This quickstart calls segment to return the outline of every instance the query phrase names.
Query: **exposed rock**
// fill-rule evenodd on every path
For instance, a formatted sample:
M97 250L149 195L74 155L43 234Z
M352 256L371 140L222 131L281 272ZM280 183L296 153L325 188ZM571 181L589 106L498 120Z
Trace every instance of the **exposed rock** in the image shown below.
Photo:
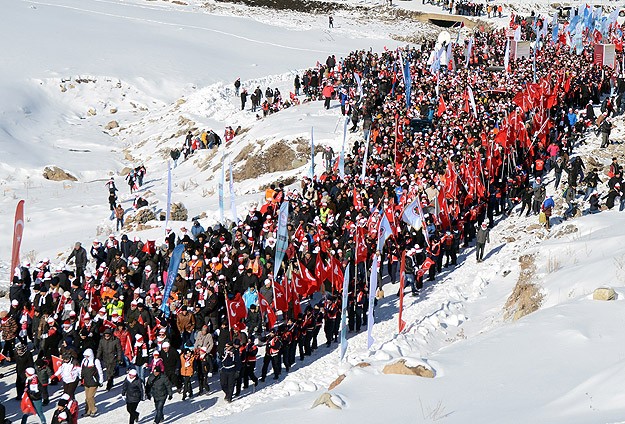
M365 368L371 366L371 364L367 362L362 362L357 364L354 366L361 368Z
M433 378L435 375L434 371L422 365L420 365L413 367L406 365L406 360L402 359L397 362L385 366L382 372L385 374L389 374L410 375L423 377L428 378Z
M110 121L105 127L105 130L111 130L119 127L119 125L117 121L113 120L114 121Z
M613 288L603 287L601 287L596 289L593 293L593 299L596 300L600 300L604 301L615 300L617 297L617 295Z
M56 166L46 166L43 171L43 178L54 181L63 181L68 180L73 181L77 181L77 178L67 172Z
M96 114L96 110L93 108L89 108L87 112L88 116L95 116Z
M534 255L524 255L519 258L520 266L520 273L516 284L504 307L505 312L503 316L507 319L511 317L514 321L539 309L544 296L540 291L540 287L534 282L536 278L536 268Z
M60 91L63 92L63 93L67 91L67 87L66 89L65 85L61 85L60 87Z
M186 208L183 204L179 202L180 203L173 203L171 206L170 219L173 221L187 221L188 219L188 212Z
M125 176L129 174L132 170L132 168L128 167L124 167L120 172L119 174L122 176Z
M155 219L156 217L155 213L151 210L149 206L147 206L137 210L135 214L126 218L126 224L135 223L140 224L144 224L148 222Z
M331 390L338 386L346 377L346 375L344 374L342 374L329 385L328 390Z
M187 100L180 98L182 99L178 99L176 102L176 105L180 106L181 105L187 102L185 101Z
M113 114L117 113L118 111L118 109L114 107L110 109L110 113Z
M312 406L312 408L314 408L321 405L325 405L330 408L333 409L342 409L341 406L340 406L333 402L331 394L327 392L325 392L316 399Z

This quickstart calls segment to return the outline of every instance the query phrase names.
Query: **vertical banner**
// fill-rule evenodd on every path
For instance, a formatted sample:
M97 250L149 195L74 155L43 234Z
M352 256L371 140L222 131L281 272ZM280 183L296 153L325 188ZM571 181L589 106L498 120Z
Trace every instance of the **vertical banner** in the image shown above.
M163 296L163 300L162 304L160 308L164 313L167 318L170 314L170 310L167 304L175 281L178 274L178 271L183 253L185 249L184 244L178 244L173 251L170 261L167 273L167 279L164 287Z
M342 298L342 310L341 317L340 338L341 336L340 345L340 360L343 361L345 354L347 350L348 344L346 337L347 331L347 314L348 298L350 275L350 268L349 263L345 270L344 276Z
M224 155L222 155L221 166L221 172L220 179L218 184L219 198L219 203L220 223L224 225L224 196L225 174L225 160Z
M310 175L311 181L314 177L315 169L314 156L315 158L314 138L314 127L311 127L311 160Z
M362 169L360 179L361 183L362 182L364 181L366 174L367 164L368 158L370 131L369 131L366 138L365 143L365 150L363 158Z
M378 272L378 263L379 259L377 254L375 254L372 263L371 268L369 288L369 300L368 309L367 316L368 314L367 329L367 346L370 350L374 342L372 335L372 331L374 323L374 307L376 295L377 288Z
M476 105L472 88L470 87L472 86L467 85L467 89L469 101L473 112L474 117L477 119L477 112Z
M411 105L411 85L410 62L410 58L407 57L404 66L404 71L403 69L404 77L405 90L406 104L407 110L409 110Z
M363 91L363 87L361 79L359 75L355 72L354 71L353 75L356 82L357 82L358 92L359 97L362 98L364 93Z
M467 51L465 62L465 67L468 67L470 62L470 58L472 53L473 41L473 37L471 37L468 42Z
M400 268L400 285L399 292L400 290L399 308L398 333L401 333L404 329L406 324L402 317L403 313L403 301L404 297L405 277L405 272L406 252L404 251L402 255L401 263Z
M339 159L339 167L338 165L339 175L342 180L345 176L344 165L345 167L345 150L346 138L347 128L350 117L346 115L344 123L343 139L342 146Z
M171 205L171 188L172 182L171 169L171 165L170 161L168 161L168 165L167 186L167 195L166 216L166 228L168 227L168 223L170 219Z
M507 74L509 70L509 66L510 48L510 40L507 40L506 45L504 59L504 67L506 74Z
M232 162L230 162L229 165L229 182L230 200L230 204L233 223L235 223L236 224L238 220L237 216L236 203L236 196L234 190L234 182L233 177Z
M17 205L15 214L14 225L14 230L12 250L12 257L10 273L11 273L15 273L15 268L19 266L20 262L20 249L21 243L24 227L24 200L20 200ZM11 274L10 274L9 278L11 282Z
M288 231L287 227L289 208L289 201L285 201L281 204L278 219L277 239L273 275L275 281L283 259L288 246Z

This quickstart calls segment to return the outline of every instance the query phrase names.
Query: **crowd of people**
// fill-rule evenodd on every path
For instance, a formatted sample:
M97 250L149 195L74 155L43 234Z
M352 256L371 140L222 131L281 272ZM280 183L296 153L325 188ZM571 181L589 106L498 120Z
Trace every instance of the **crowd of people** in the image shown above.
M163 420L165 402L177 391L183 401L210 392L217 373L226 403L271 376L275 381L318 349L327 352L338 340L341 315L346 313L349 332L359 332L367 326L369 273L380 272L384 284L402 281L415 296L442 271L459 265L459 254L475 244L476 260L481 263L495 217L512 215L518 203L521 212L541 214L547 227L554 204L544 187L553 170L556 188L564 171L567 202L574 203L583 184L590 209L598 210L598 170L586 170L580 156L572 157L574 147L588 136L588 129L622 111L623 79L611 68L594 64L591 43L577 56L562 41L542 43L533 60L510 60L509 70L493 69L503 64L507 40L506 31L474 32L471 41L438 47L429 42L417 47L380 52L359 49L340 59L316 65L293 84L311 101L329 94L328 104L338 92L344 116L362 123L362 135L345 153L324 152L325 170L313 178L303 177L298 187L270 186L263 201L230 227L219 224L206 228L196 219L190 229L167 227L162 241L110 235L104 243L94 240L88 252L78 241L66 260L75 266L54 265L47 259L35 264L23 263L15 272L10 292L11 309L0 313L4 360L16 366L16 399L28 398L42 423L46 422L44 410L54 394L49 387L58 380L64 393L53 412L52 424L75 423L79 414L75 396L79 382L83 383L86 401L83 416L97 416L97 388L120 389L125 398L130 424L139 422L138 403L147 398L154 398L156 424ZM616 157L610 171L608 201L622 200L622 170ZM288 201L287 242L283 259L278 254L279 210ZM595 117L592 105L607 97L614 104ZM525 39L535 33L530 22L516 18ZM178 267L170 271L176 246L184 246ZM349 273L347 305L342 304L343 277ZM448 63L438 64L441 49L451 52ZM375 254L383 265L380 270L370 270ZM264 350L259 377L256 367L260 347ZM125 368L123 382L116 387L114 378ZM172 287L166 287L168 272L175 272ZM414 120L431 122L414 131ZM380 239L381 227L388 228L391 236ZM219 143L207 133L207 145Z

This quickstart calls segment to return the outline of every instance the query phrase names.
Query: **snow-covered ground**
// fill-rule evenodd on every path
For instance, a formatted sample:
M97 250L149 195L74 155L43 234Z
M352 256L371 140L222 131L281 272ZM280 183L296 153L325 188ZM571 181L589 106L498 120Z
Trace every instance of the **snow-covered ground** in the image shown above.
M432 27L407 21L373 23L371 16L335 13L335 29L327 30L327 16L257 9L225 3L190 1L181 2L133 0L11 0L2 5L3 59L0 63L0 143L3 155L0 159L0 235L0 286L7 284L14 209L18 199L26 199L26 222L21 259L51 258L53 263L61 262L76 240L86 242L113 233L104 181L114 175L126 209L133 201L119 172L126 166L147 165L148 173L142 193L158 211L165 207L168 149L181 145L187 127L212 128L220 135L227 124L247 130L218 152L201 151L173 170L173 200L185 203L191 217L204 214L203 225L212 225L218 217L215 185L222 153L238 172L237 155L283 140L309 139L312 126L317 144L341 145L342 130L337 109L325 111L319 103L303 104L259 120L249 111L241 112L231 84L239 76L247 88L274 86L287 96L295 73L334 53L339 57L352 49L383 49L400 45L394 37L429 33ZM614 211L557 224L549 233L537 226L537 218L511 217L494 228L485 263L475 263L473 247L464 251L457 269L447 269L417 298L405 297L406 331L397 335L397 287L384 285L386 296L377 307L373 350L367 350L365 333L350 335L347 362L339 364L336 346L322 348L279 382L248 390L231 404L225 404L214 377L210 395L184 403L178 394L166 407L167 422L313 421L377 423L381 422L604 423L625 422L624 358L625 346L621 333L624 318L625 216ZM543 299L539 311L513 322L503 308L521 275L519 258L536 266L528 280L538 286ZM260 200L259 187L275 179L307 173L308 163L291 170L235 182L238 212L244 215L249 204ZM100 416L93 423L128 420L118 388L97 394ZM434 369L434 379L381 374L383 367L402 358ZM2 398L13 421L18 419L13 370L5 366ZM341 373L347 378L331 392L343 410L309 407ZM598 153L598 140L592 136L580 152L608 165L611 155L623 156L620 145ZM43 167L54 164L77 177L77 182L55 182L42 179ZM592 291L602 285L615 287L619 297L615 302L592 301ZM437 13L442 9L416 1L396 1L394 7ZM130 235L160 240L163 223L154 220L148 229ZM546 0L514 4L518 10L550 10ZM152 404L146 401L139 406L143 422L151 422ZM623 120L611 138L623 140ZM383 2L346 1L353 5L374 6ZM108 130L104 127L115 119L120 128Z

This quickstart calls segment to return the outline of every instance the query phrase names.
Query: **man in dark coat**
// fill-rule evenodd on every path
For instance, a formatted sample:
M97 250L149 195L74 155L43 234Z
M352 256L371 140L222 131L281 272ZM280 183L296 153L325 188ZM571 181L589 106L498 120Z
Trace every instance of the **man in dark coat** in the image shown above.
M66 262L67 264L73 257L75 260L76 271L75 274L76 278L80 281L84 281L84 273L87 263L87 254L86 250L82 247L80 242L76 242L73 249Z
M153 396L155 407L155 416L154 423L157 424L161 423L164 419L163 409L167 397L170 401L173 396L172 387L171 383L166 376L162 374L159 367L155 367L152 373L148 378L146 384L146 396L148 400Z
M106 370L107 383L106 390L110 390L113 385L113 381L115 374L115 370L117 365L122 363L122 349L120 340L116 337L113 337L113 331L108 327L104 332L104 334L98 346L96 358L99 359L104 366Z
M144 391L142 382L137 376L136 370L132 369L128 372L128 375L124 381L121 397L125 397L126 401L127 410L130 416L129 420L129 424L133 424L139 422L139 414L137 411L138 403L144 399Z

